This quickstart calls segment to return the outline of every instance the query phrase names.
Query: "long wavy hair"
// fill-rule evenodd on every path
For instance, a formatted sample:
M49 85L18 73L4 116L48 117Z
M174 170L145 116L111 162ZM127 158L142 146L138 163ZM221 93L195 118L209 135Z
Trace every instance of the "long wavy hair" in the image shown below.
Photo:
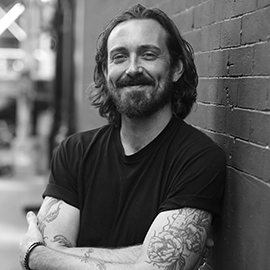
M96 62L94 73L94 86L89 88L88 96L93 106L99 109L99 114L113 124L117 124L120 118L120 116L108 91L106 80L104 73L107 68L107 41L112 30L119 24L123 22L135 19L152 19L157 21L164 28L167 33L167 37L166 44L170 55L171 69L175 68L181 59L183 66L183 71L182 75L178 81L173 83L173 88L171 100L173 114L179 118L184 119L190 112L193 105L196 100L197 94L196 88L198 83L198 77L194 61L194 57L193 50L190 44L182 38L177 28L172 20L162 11L156 8L146 8L139 4L133 6L113 19L105 26L104 30L99 36L97 43L97 50L95 58Z

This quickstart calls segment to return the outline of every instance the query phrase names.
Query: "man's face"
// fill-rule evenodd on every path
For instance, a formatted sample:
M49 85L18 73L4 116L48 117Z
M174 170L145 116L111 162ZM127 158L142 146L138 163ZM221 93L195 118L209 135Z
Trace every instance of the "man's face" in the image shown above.
M108 60L107 69L105 72L109 92L113 99L119 112L124 115L130 118L137 117L137 118L150 116L151 115L170 103L171 93L172 75L170 69L170 56L166 44L167 33L157 21L149 19L143 20L131 20L117 25L110 34L107 45L108 55Z

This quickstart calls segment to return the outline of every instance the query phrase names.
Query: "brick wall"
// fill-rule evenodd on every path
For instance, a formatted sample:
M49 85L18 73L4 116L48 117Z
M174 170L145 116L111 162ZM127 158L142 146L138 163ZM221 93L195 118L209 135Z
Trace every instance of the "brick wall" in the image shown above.
M261 181L270 183L270 160L265 162L270 142L270 28L270 1L251 0L247 1L225 0L207 0L168 1L163 2L158 5L170 14L182 33L183 37L191 43L195 52L195 60L200 79L198 87L198 101L192 113L187 120L191 123L201 128L216 140L221 143L228 154L228 164L236 169L251 175ZM240 150L245 151L245 155L234 154ZM174 8L180 1L179 8Z
M193 46L195 54L195 60L199 76L198 95L197 103L187 121L205 132L223 147L227 155L228 173L225 196L223 206L223 216L217 231L216 245L212 252L211 263L214 269L247 270L260 269L265 270L270 268L269 248L270 236L270 138L270 0L180 0L161 1L146 1L147 4L156 6L167 12L177 25L184 38Z
M198 98L197 103L187 121L205 132L221 145L227 154L228 174L223 206L223 215L217 230L216 244L212 251L211 264L214 270L263 270L270 269L269 245L270 241L270 131L270 0L144 0L140 3L150 7L158 7L165 11L175 22L184 38L192 44L195 52L195 60L200 78L198 88ZM113 0L109 1L91 0L85 0L83 9L85 13L84 46L83 59L93 59L95 50L97 36L105 23L120 11L137 2L133 0ZM92 60L83 62L83 93L91 82L94 65ZM92 127L94 121L89 122L89 112L85 112L85 121L81 127L86 128ZM87 120L90 124L86 126Z

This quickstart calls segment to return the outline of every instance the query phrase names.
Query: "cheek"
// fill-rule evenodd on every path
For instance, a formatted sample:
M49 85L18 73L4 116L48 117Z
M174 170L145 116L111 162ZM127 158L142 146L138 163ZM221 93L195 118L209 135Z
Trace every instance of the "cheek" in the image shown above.
M107 82L115 84L115 83L124 73L125 72L124 69L119 66L108 66L108 69L106 78Z
M158 74L157 75L156 79L158 83L160 86L164 86L169 80L171 80L170 74L169 70L164 70Z
M168 76L170 72L170 68L169 64L163 64L165 63L159 64L160 63L156 63L153 65L145 66L145 69L147 72L149 74L157 80L159 81L163 80L168 77Z

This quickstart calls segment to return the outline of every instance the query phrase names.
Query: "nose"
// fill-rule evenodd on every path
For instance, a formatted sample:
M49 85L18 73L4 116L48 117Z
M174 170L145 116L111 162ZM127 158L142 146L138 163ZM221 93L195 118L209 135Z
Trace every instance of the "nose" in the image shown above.
M133 75L137 75L135 74L141 73L143 72L143 68L140 65L138 61L137 57L133 56L134 57L130 57L129 65L126 70L126 74L131 76Z

